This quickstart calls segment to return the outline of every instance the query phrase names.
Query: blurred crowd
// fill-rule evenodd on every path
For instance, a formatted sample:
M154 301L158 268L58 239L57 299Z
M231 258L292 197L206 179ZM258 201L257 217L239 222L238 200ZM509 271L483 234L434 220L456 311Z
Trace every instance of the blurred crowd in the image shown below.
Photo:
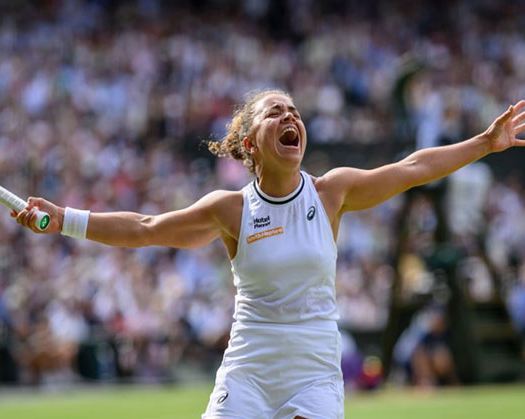
M138 0L132 1L51 0L39 2L0 2L0 184L21 195L40 195L61 205L98 211L127 210L153 214L184 207L215 188L238 189L251 179L237 162L212 159L201 146L202 140L222 137L234 106L252 89L275 86L289 90L302 113L315 154L307 155L305 169L318 174L335 164L385 163L376 156L354 156L358 147L376 145L389 152L388 161L416 148L450 143L481 132L510 103L525 96L525 40L522 29L525 18L525 2L478 1L476 8L466 1L377 2L293 0L185 1ZM3 210L0 215L0 360L0 381L29 383L76 374L95 379L170 380L176 378L176 365L181 358L213 363L227 341L232 318L234 292L227 255L219 243L194 251L158 248L116 249L83 241L27 234ZM438 282L425 260L435 246L441 221L435 201L423 190L407 209L405 196L398 197L372 210L346 215L340 228L337 288L342 325L350 330L381 330L386 326L394 278L400 276L402 298L433 294ZM469 294L476 300L490 300L498 290L506 296L517 328L525 333L525 193L520 175L496 178L485 163L463 169L437 188L444 189L440 202L452 243L461 251L460 271ZM410 231L400 247L400 217L409 219ZM347 154L330 155L329 146L342 146Z

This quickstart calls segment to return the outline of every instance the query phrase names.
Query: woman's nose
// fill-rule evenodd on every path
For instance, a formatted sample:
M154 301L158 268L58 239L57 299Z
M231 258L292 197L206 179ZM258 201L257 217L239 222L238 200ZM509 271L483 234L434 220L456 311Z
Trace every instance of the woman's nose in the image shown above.
M288 121L294 119L294 116L292 112L288 111L286 111L283 116L283 120Z

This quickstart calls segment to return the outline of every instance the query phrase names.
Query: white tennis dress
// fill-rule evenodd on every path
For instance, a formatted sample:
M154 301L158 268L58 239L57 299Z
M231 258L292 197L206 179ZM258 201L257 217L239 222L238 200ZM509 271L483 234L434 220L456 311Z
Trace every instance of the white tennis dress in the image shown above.
M311 419L343 419L343 384L340 366L341 342L336 322L338 318L335 295L335 278L337 251L329 221L311 178L307 173L301 171L301 182L297 189L286 197L274 198L264 193L254 181L243 188L243 211L237 253L231 264L237 290L234 319L229 344L217 374L215 386L203 419L291 419L298 415Z

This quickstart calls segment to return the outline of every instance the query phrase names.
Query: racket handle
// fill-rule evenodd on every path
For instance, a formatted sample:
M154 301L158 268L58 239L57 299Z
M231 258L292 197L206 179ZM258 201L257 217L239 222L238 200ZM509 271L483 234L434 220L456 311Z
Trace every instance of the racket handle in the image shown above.
M35 225L39 231L45 231L49 225L50 223L50 217L48 213L43 211L37 210L35 212L36 214Z
M27 203L22 199L13 193L6 189L0 186L0 204L1 204L17 212L21 211L26 207ZM42 231L46 230L50 223L50 216L46 212L35 209L36 217L35 221L35 225L38 230Z

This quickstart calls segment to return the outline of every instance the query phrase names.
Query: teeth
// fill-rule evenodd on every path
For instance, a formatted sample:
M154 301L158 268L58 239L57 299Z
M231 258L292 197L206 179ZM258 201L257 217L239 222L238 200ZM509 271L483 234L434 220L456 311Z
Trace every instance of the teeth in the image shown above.
M292 132L297 135L297 133L295 129L291 127L286 128L283 132L282 135L289 133L287 132Z
M286 136L290 138L284 139L283 139L282 143L284 146L291 147L297 147L297 146L299 142L299 134L296 128L292 126L289 126L283 130L281 134L281 138L286 137ZM293 136L286 135L292 132Z

